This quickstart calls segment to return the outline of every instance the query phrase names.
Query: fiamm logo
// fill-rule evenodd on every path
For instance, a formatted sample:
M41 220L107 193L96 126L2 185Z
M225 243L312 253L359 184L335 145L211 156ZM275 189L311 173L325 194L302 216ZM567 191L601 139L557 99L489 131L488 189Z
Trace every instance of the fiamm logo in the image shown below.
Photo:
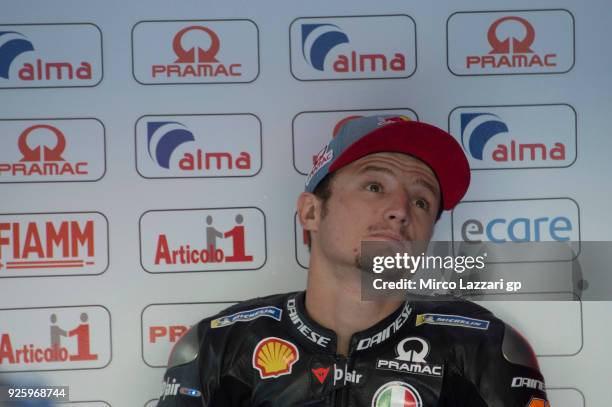
M107 309L101 306L80 306L72 307L13 309L0 310L0 318L3 322L0 328L0 369L5 372L83 369L103 368L108 365L111 359L111 348L110 315Z
M143 84L205 83L221 83L250 82L255 80L259 72L259 46L257 25L249 20L195 20L191 21L146 21L137 23L132 30L133 62L133 72L137 81Z
M449 116L449 130L460 142L467 153L472 169L498 169L567 167L575 163L577 142L576 129L576 112L570 105L524 105L522 106L499 106L463 107L454 109Z
M0 214L0 277L33 277L73 275L95 275L103 273L108 268L108 223L103 214L95 212L81 213L17 214Z
M261 123L256 116L248 114L228 114L221 115L144 116L136 124L136 156L137 170L143 177L151 178L219 177L254 176L261 170Z
M529 11L477 12L462 12L451 15L447 22L447 39L448 65L451 72L460 75L551 73L563 73L570 70L574 63L574 24L573 17L567 10L535 10Z
M404 78L412 75L416 69L416 31L415 24L411 17L403 15L383 16L336 17L314 18L300 18L293 21L290 27L291 56L291 70L296 79L305 80L317 80L383 78Z
M97 119L50 119L48 120L0 120L0 131L4 137L0 138L0 183L17 182L87 181L99 180L105 174L105 143L104 126Z
M145 270L152 273L194 271L235 270L261 269L266 260L265 218L263 212L256 208L226 208L224 209L209 209L150 211L142 215L140 221L141 251L141 262Z
M0 88L65 87L87 87L97 85L102 79L102 36L98 27L92 24L27 24L23 25L0 25ZM67 43L70 51L66 52Z

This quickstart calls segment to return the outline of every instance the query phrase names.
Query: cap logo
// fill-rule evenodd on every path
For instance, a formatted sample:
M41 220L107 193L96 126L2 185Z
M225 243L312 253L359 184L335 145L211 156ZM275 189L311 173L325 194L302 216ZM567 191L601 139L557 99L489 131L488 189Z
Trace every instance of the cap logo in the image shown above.
M309 174L306 181L306 184L310 183L311 180L315 173L319 171L322 167L333 159L333 150L329 150L327 144L316 156L314 165Z
M388 124L400 122L411 121L411 120L408 116L400 115L402 116L386 117L379 117L378 120L378 127L383 126Z

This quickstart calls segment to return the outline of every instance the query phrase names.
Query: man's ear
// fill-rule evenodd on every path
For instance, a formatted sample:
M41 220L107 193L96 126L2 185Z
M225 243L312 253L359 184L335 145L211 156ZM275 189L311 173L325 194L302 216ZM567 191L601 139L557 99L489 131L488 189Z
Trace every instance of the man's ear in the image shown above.
M317 231L321 212L320 210L321 206L321 201L317 196L309 192L302 192L299 196L297 202L297 215L302 228L306 231Z

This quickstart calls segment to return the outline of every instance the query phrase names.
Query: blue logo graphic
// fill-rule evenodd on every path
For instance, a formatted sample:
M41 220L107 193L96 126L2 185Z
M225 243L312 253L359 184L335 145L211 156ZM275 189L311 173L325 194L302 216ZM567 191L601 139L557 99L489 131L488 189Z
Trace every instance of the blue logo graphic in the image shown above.
M306 61L317 70L324 71L324 66L325 58L332 49L338 45L349 42L349 38L338 26L331 24L302 24L302 45L303 55Z
M217 328L230 325L236 322L241 322L250 321L262 317L269 317L279 321L281 320L282 310L276 307L269 306L267 307L263 307L251 310L242 311L231 315L218 318L211 321L211 328Z
M160 166L164 168L169 169L170 158L172 154L181 144L195 140L193 133L188 130L183 124L176 122L147 122L147 139L149 156Z
M442 325L453 326L486 330L489 328L490 321L471 318L463 316L426 313L428 314L417 314L415 326L418 326L423 324Z
M9 31L0 31L0 78L9 79L9 70L12 63L16 57L25 52L34 50L32 43L26 39L21 33ZM14 38L16 36L20 36L25 38Z
M461 133L462 143L465 150L469 151L472 157L479 160L483 160L483 153L486 143L493 137L501 133L506 133L509 131L507 125L497 115L489 113L462 113L460 117L461 121Z

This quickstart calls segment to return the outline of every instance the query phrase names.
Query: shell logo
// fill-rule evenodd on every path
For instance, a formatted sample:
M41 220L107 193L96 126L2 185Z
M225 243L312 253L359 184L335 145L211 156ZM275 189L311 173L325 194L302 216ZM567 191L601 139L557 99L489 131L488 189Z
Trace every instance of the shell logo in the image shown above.
M269 337L260 341L255 348L253 355L253 367L258 370L261 378L264 379L272 377L277 377L290 374L292 370L292 366L299 360L299 352L296 346L290 342L276 337Z

